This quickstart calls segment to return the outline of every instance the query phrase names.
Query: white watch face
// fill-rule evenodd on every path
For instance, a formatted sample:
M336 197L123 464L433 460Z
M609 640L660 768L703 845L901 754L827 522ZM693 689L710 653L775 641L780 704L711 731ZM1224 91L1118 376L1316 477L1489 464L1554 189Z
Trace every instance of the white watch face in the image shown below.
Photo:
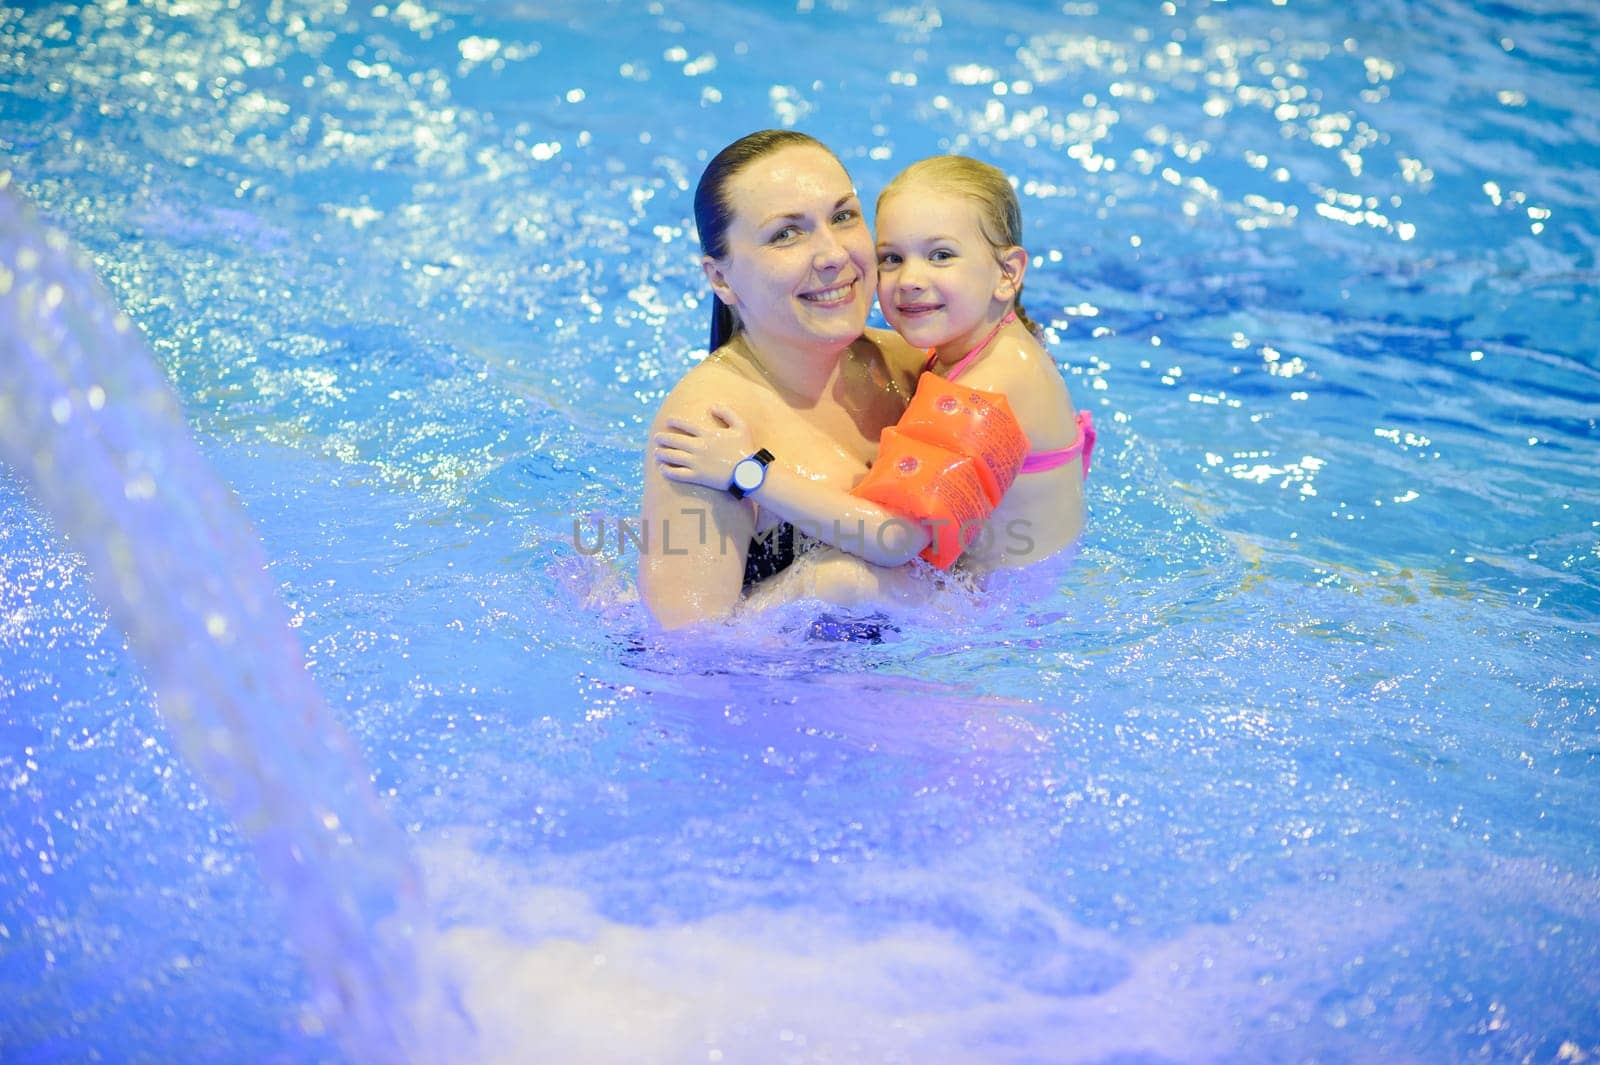
M760 486L764 480L765 468L761 463L751 457L738 461L733 470L733 482L741 491L748 492Z

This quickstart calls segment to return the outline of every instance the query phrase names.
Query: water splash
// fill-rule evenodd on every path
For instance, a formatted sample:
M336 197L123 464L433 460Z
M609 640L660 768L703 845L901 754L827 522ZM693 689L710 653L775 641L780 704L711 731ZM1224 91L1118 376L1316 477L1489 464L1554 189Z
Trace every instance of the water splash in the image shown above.
M418 1019L437 1005L416 961L432 926L404 837L381 808L357 749L329 713L311 680L255 536L239 504L197 450L176 399L136 330L101 285L89 261L62 232L42 226L0 173L0 458L21 476L59 532L88 562L97 596L150 674L165 723L185 756L250 841L313 979L316 1013L358 1061L399 1061L415 1051Z

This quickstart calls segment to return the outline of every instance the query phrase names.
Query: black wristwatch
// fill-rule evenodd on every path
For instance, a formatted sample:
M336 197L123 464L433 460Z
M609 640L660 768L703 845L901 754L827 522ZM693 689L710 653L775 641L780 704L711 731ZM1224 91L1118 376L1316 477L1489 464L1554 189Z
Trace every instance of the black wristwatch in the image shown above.
M762 447L752 455L735 463L727 490L737 499L741 499L760 488L764 482L768 465L774 461L773 453Z

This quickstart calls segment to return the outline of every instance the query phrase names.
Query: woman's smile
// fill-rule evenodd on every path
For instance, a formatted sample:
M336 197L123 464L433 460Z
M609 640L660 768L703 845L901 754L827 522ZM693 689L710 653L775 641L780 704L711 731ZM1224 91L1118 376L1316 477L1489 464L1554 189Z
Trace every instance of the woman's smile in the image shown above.
M854 301L856 288L859 278L845 284L832 286L826 289L801 293L801 298L816 305L823 306L850 306Z

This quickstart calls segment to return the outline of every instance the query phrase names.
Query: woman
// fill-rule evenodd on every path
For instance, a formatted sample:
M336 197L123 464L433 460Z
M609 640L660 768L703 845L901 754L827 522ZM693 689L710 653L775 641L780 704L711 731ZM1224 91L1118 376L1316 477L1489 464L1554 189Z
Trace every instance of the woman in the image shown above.
M759 506L759 480L774 455L807 477L847 489L863 474L875 453L880 431L900 418L920 367L921 355L889 331L864 329L876 286L876 249L850 178L836 158L819 141L797 131L769 130L748 135L725 148L708 165L696 190L695 208L702 249L702 266L715 296L709 357L688 372L663 402L651 429L652 437L673 425L700 422L711 405L724 405L761 430L768 447L738 471L750 480L725 490L671 481L646 457L642 517L649 545L641 553L639 582L642 599L657 621L668 629L728 615L752 585L782 570L792 556L791 540ZM881 571L842 555L830 555L787 591L849 602L873 597Z

